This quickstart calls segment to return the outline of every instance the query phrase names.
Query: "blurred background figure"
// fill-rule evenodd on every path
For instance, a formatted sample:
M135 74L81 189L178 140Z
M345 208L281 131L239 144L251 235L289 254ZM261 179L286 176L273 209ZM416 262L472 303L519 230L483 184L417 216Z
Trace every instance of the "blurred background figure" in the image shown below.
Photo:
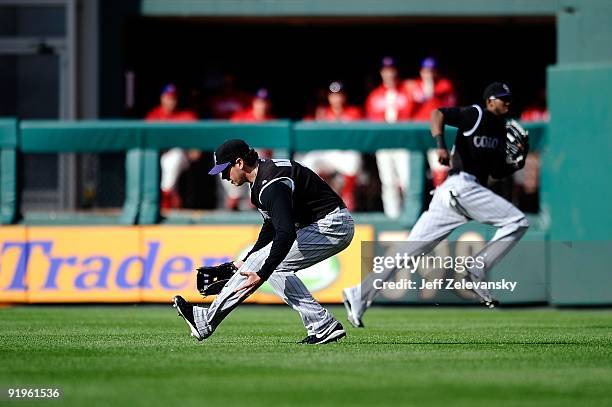
M520 121L549 121L550 117L547 108L546 93L546 89L541 89L538 93L536 99L523 110L520 117Z
M540 153L536 151L528 155L523 169L513 174L513 203L525 212L532 213L536 213L540 210L539 203ZM546 96L546 89L541 89L538 93L535 100L524 109L520 117L521 121L528 122L549 121L550 117L547 109Z
M174 208L178 208L182 207L182 199L178 190L178 181L182 173L189 168L190 162L200 159L200 152L197 150L191 150L187 152L179 148L172 148L162 153L160 161L161 169L161 201L160 205L162 209ZM178 110L178 92L175 84L167 84L162 90L160 97L160 105L151 110L146 117L146 121L197 121L197 115L193 112L189 110Z
M411 99L411 106L410 119L417 121L429 121L431 112L435 109L442 107L456 107L456 95L454 87L450 80L440 76L438 69L438 62L432 57L427 57L421 63L419 74L419 78L406 80L404 84L406 91ZM434 189L446 179L449 167L443 166L439 163L436 149L430 149L427 153L428 162L431 172Z
M370 120L391 123L410 119L410 113L412 109L411 100L405 89L401 84L396 61L391 57L387 56L382 59L380 74L382 83L369 94L366 101L366 117ZM409 151L404 149L382 149L377 151L376 158L381 185L383 206L385 214L392 218L398 218L402 211L402 191L408 188L409 170L409 162L410 158Z
M295 158L300 162L314 171L327 181L342 198L349 210L355 210L355 187L361 163L361 156L359 152L348 150L316 150ZM360 107L347 105L347 96L342 82L336 81L329 84L326 105L319 108L315 114L315 121L333 121L348 122L362 119L363 115ZM340 176L340 182L336 182L336 175Z
M226 120L231 118L236 113L245 109L249 106L251 99L251 95L237 88L235 76L230 73L224 73L222 79L221 87L209 99L206 105L207 116L209 116L213 119Z
M271 111L271 101L269 95L269 91L265 88L259 88L252 98L250 105L235 112L231 115L231 120L237 122L262 122L275 119Z
M251 98L250 103L245 107L237 111L232 114L230 120L234 122L253 123L259 123L276 119L272 113L272 104L269 91L265 88L259 88ZM240 187L237 187L229 183L223 182L221 184L225 193L225 208L234 211L242 209L251 208L249 188L246 184ZM260 158L267 159L272 158L272 150L266 149L257 149Z

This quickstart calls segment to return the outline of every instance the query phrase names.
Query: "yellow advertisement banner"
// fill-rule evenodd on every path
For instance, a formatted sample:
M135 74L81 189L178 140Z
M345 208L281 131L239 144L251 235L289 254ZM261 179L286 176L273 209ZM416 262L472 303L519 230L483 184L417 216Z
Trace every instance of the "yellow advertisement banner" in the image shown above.
M35 303L92 302L169 302L174 295L179 294L194 302L205 302L195 288L195 268L204 265L214 265L230 260L243 258L257 238L259 225L215 225L211 226L144 226L30 227L22 226L0 228L0 303L29 302ZM360 242L373 240L373 227L366 225L358 225L352 244L336 256L297 273L320 302L341 302L341 288L360 282ZM265 283L247 302L277 303L281 301Z
M0 229L0 303L5 302L27 302L27 286L25 280L27 269L27 256L24 252L24 246L27 239L25 227L17 226L2 226Z

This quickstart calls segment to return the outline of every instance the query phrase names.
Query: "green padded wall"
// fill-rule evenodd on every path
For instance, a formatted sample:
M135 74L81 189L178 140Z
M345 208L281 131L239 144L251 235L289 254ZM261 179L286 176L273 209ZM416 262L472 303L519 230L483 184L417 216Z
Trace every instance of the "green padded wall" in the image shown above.
M564 305L583 304L612 304L612 268L610 264L610 239L612 223L612 191L610 177L612 166L612 111L610 101L612 94L612 64L582 64L551 67L548 71L549 94L551 118L549 141L543 164L542 178L543 200L551 217L550 235L551 241L551 299L554 304Z

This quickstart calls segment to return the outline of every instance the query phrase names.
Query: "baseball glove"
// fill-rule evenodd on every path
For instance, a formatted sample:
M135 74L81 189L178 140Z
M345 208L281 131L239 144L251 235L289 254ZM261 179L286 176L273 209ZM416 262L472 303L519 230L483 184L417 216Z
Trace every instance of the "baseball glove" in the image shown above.
M197 269L196 284L198 291L204 296L219 294L225 285L237 270L232 261L215 266L211 266L201 267Z
M518 169L523 167L529 148L528 132L515 120L509 120L506 124L506 133L505 154L506 164L513 166Z

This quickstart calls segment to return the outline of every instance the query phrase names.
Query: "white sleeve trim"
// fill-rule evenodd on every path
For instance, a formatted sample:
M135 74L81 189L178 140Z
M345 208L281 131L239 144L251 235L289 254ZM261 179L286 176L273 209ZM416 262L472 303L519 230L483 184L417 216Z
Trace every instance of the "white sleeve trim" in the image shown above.
M280 180L284 181L288 181L290 182L285 182L286 185L290 187L292 192L295 190L294 182L291 178L287 177L280 177L274 179L270 181L265 185L262 188L259 194L258 199L261 205L262 204L263 204L261 200L262 193L263 193L265 189L273 183Z
M481 107L478 105L475 104L471 106L474 107L477 109L478 113L478 118L472 129L463 133L464 136L471 136L478 127L481 121L483 113Z

